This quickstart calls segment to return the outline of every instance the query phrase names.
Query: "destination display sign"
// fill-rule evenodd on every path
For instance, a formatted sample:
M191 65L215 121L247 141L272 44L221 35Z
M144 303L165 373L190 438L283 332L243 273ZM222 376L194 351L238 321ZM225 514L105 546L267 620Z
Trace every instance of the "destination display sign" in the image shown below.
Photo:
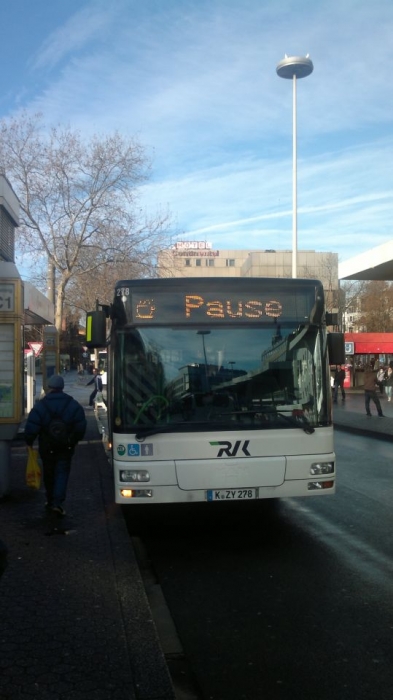
M142 293L126 286L116 288L116 303L121 302L128 322L138 324L161 323L229 323L233 322L256 323L271 322L275 320L304 322L310 319L310 315L315 303L315 290L313 296L309 292L291 290L278 292L254 294L240 290L232 293L226 291L198 292L194 293L190 284L190 291L173 291L168 292L161 290L150 293Z

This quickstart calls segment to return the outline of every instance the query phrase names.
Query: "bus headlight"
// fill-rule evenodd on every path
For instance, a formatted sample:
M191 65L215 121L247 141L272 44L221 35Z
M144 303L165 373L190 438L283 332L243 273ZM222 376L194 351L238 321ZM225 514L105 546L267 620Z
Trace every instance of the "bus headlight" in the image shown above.
M310 468L310 474L313 476L330 474L334 473L334 462L318 462L312 464Z
M146 470L120 470L120 481L125 482L129 482L133 483L138 482L150 482L150 473Z

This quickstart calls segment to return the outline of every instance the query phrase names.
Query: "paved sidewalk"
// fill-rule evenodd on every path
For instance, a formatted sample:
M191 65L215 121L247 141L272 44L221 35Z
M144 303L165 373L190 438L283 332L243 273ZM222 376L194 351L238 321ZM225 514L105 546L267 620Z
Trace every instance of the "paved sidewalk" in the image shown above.
M174 691L120 507L114 504L113 481L94 412L87 410L88 428L85 440L78 445L73 462L66 502L67 516L63 518L45 514L45 491L31 491L25 485L26 448L22 440L14 441L11 451L11 494L0 502L0 538L8 548L8 565L0 580L0 700L174 700ZM71 374L65 377L65 390L86 406L91 389L80 385Z
M391 441L393 440L393 402L388 402L386 396L378 394L384 415L383 419L379 417L374 403L371 400L370 407L372 414L371 418L366 415L363 390L350 389L346 391L346 399L343 403L339 397L337 404L333 404L333 419L334 427L338 430L344 430L354 433Z

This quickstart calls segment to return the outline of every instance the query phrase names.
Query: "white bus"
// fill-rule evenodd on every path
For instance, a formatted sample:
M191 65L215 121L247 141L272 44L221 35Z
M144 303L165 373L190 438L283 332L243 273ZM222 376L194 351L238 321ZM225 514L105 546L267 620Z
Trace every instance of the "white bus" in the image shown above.
M114 303L108 310L110 318L108 366L108 414L116 499L121 504L150 504L268 499L285 497L330 495L335 491L336 463L333 441L332 408L329 364L343 362L344 348L343 334L327 334L323 287L320 281L305 279L241 278L185 278L179 279L124 280L116 283ZM87 315L87 343L91 346L105 345L106 325L99 310Z

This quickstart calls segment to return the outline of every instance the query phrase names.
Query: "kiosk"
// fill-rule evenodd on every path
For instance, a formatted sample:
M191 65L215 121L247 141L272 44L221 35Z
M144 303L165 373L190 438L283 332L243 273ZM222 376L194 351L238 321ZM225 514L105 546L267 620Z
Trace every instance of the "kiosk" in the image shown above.
M0 414L0 497L9 491L9 484L10 441L16 436L23 414L23 373L24 369L23 352L23 285L20 276L14 263L0 261Z

